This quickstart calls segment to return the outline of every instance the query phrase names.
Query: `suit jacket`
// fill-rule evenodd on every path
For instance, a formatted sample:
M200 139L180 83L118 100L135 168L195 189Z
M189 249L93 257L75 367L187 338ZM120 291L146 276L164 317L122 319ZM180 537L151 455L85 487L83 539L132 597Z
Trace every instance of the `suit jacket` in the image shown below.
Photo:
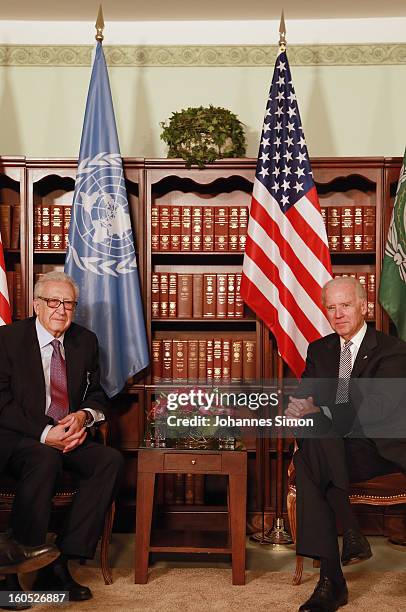
M334 333L318 340L309 345L305 369L299 389L300 397L313 396L315 405L328 407L333 417L333 429L340 435L350 435L356 437L367 437L374 440L381 455L406 469L406 440L400 436L406 436L406 343L399 339L385 334L368 327L358 352L351 374L348 403L335 405L340 355L340 337ZM329 418L322 414L317 417L317 425L325 429L332 426Z
M46 391L42 363L34 317L10 325L0 327L0 469L4 467L15 446L22 437L31 437L39 440L44 427L53 422L45 415ZM104 411L108 404L107 398L100 385L100 376L97 338L94 333L73 322L65 333L64 342L70 412L77 411L85 407L98 409Z

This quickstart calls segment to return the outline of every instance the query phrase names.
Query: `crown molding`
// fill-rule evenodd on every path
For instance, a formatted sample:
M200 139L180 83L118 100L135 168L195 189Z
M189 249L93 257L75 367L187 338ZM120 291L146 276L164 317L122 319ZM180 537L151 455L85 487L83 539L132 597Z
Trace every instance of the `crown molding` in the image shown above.
M108 65L114 67L253 67L270 66L274 63L278 47L274 45L263 46L259 45L165 45L132 46L134 45L111 46L105 45L104 50ZM290 65L301 66L316 66L397 65L406 63L406 44L347 44L293 45L288 47ZM93 45L0 45L0 66L77 67L90 66Z

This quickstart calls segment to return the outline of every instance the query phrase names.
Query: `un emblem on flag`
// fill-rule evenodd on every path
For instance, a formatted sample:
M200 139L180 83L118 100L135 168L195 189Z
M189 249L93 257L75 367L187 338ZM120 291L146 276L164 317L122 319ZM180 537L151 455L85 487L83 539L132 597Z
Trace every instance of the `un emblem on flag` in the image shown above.
M70 252L77 264L90 270L103 273L128 272L132 271L136 266L134 243L121 159L120 155L103 153L91 158L87 158L80 163L77 176L73 216L72 220ZM97 269L102 265L102 270Z

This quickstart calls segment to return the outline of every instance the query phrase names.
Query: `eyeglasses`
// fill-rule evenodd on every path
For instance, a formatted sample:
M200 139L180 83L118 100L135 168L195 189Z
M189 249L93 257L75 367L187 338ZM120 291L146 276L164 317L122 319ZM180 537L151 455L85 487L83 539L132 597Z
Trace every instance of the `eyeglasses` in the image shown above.
M77 301L69 300L62 300L55 298L46 298L41 296L37 296L37 299L40 299L46 302L48 307L52 309L57 309L62 303L65 309L65 310L70 311L74 310L78 303Z

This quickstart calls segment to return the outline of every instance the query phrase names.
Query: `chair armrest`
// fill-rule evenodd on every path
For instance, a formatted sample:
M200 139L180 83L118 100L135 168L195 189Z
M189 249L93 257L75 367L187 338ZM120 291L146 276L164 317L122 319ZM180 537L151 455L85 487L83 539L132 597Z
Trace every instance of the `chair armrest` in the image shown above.
M92 438L101 443L103 445L107 447L109 438L109 426L107 422L103 421L104 422L94 424L90 429L90 433Z

